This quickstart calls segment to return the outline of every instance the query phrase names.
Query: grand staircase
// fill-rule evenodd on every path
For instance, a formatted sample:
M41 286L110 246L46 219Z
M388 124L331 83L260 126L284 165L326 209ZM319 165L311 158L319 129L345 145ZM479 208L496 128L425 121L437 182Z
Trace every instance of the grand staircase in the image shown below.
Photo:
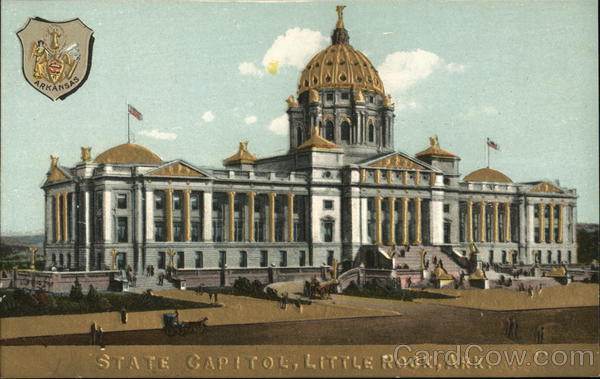
M427 253L425 256L425 261L429 260L429 270L433 270L435 267L433 263L435 257L439 263L441 259L444 269L450 274L457 275L461 273L461 271L467 272L466 268L460 266L456 260L448 254L442 251L439 246L429 246L423 247ZM411 246L408 252L406 252L404 257L396 257L396 263L402 266L406 264L410 269L419 270L421 266L421 260L419 252L421 248L420 246Z
M136 293L141 293L145 292L149 289L156 291L177 289L176 285L165 278L162 286L158 284L158 275L155 274L154 276L147 276L143 275L137 276L136 283L135 287L130 284L129 288L129 292Z

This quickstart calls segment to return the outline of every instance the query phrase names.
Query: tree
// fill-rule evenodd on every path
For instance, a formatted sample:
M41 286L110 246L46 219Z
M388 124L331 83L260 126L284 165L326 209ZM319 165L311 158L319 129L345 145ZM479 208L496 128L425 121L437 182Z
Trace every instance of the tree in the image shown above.
M71 289L70 294L69 296L71 300L76 301L81 301L84 297L82 290L81 285L77 278L76 279Z
M99 293L98 292L93 285L92 286L90 283L88 292L86 296L86 300L89 304L93 304L97 303L100 297Z

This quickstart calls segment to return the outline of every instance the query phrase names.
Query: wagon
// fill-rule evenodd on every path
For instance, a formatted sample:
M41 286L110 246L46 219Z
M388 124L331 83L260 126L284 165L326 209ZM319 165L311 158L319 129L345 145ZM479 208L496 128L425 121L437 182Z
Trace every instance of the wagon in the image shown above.
M205 321L206 323L207 317L198 322L179 322L179 315L176 311L175 313L167 313L163 314L163 322L164 326L163 329L168 336L173 336L177 334L181 336L185 335L189 333L199 333L203 331L206 326Z

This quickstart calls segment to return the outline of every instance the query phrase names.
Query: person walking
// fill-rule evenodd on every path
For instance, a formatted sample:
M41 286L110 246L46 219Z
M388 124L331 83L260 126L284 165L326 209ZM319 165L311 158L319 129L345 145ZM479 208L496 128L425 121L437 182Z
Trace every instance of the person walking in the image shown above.
M91 345L95 345L96 343L97 330L96 325L95 323L92 323L90 329L90 343Z
M513 315L512 317L513 323L510 337L514 340L518 339L517 338L518 322L516 316Z
M218 292L215 292L214 295L214 302L218 304Z
M536 344L543 344L544 336L544 326L541 325L537 327L536 330L535 334Z
M99 327L97 331L97 344L100 345L101 349L103 349L105 348L104 339L103 341L104 336L104 332L102 327Z
M120 312L121 319L121 323L124 324L126 324L128 320L128 314L126 310L127 309L123 307Z

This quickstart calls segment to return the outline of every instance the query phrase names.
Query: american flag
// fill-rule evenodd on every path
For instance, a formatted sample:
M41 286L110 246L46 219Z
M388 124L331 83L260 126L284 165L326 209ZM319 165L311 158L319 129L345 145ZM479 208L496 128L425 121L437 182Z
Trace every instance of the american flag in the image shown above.
M128 110L129 114L133 115L135 118L141 121L143 118L142 113L139 111L133 106L129 104L128 106Z
M496 150L500 150L498 145L493 141L488 138L487 139L487 145L492 148Z

